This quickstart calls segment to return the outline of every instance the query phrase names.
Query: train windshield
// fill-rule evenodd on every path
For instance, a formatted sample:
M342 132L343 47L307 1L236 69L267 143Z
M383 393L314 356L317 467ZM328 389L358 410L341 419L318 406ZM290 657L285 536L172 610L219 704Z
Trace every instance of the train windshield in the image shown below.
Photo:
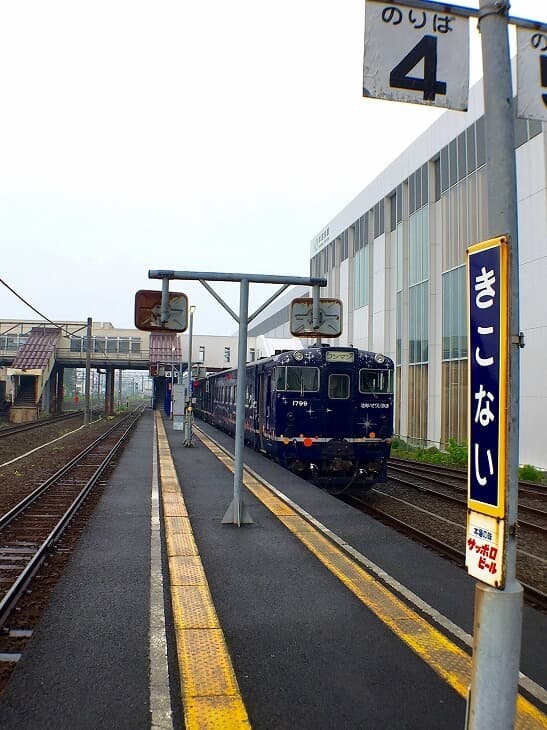
M391 370L361 369L359 373L359 391L362 393L374 393L389 394L393 392L393 374Z
M315 392L319 390L319 369L315 367L284 366L276 368L275 384L278 391Z
M350 377L346 374L330 374L328 381L328 397L331 399L348 399L350 395Z

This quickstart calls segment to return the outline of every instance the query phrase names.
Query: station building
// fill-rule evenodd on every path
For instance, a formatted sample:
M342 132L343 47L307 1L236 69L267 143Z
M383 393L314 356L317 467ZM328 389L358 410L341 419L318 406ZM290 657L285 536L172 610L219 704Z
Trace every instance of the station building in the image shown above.
M447 447L451 438L460 443L467 439L468 399L466 250L469 245L488 239L487 163L482 84L471 88L468 113L446 112L312 238L310 250L310 276L325 276L329 283L320 296L337 297L343 301L344 325L342 336L330 344L349 345L387 354L396 362L396 398L395 433L414 445ZM520 418L520 462L547 469L547 457L541 424L547 409L547 379L543 370L547 361L547 149L545 124L514 118L517 171L520 284L520 324L526 346L521 352ZM304 288L298 288L266 309L248 333L253 336L286 337L289 333L289 301L296 296L312 295Z

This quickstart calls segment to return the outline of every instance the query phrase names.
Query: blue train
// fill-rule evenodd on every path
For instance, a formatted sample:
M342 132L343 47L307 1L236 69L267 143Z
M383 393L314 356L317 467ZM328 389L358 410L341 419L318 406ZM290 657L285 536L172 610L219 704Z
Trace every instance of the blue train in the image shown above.
M385 479L393 432L393 361L383 355L351 348L317 345L308 348L287 352L246 365L245 422L245 442L304 478L331 491L342 491L348 488L366 488ZM232 434L235 428L237 370L226 370L198 379L193 385L194 411L196 416Z

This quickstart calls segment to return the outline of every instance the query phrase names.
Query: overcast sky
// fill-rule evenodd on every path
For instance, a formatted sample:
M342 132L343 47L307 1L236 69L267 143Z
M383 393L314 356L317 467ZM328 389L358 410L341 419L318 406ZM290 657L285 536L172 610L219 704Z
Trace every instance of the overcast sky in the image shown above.
M364 2L356 0L209 0L57 0L0 0L0 212L1 278L48 318L55 320L84 320L88 317L132 328L135 291L161 288L148 277L149 268L308 276L310 239L442 113L432 108L362 98ZM193 331L202 334L231 334L237 326L199 283L177 282L171 288L187 292L197 308ZM0 318L38 318L35 314L4 287L0 285ZM512 0L512 15L547 21L547 0ZM482 74L476 21L471 21L471 81ZM237 312L239 299L236 285L215 286ZM251 284L252 308L269 297L274 289ZM478 0L462 3L477 8Z

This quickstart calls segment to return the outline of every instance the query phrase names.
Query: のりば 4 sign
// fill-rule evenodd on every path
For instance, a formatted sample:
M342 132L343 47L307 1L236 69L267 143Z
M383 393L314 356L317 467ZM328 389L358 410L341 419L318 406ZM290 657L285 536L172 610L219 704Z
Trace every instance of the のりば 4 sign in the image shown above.
M467 251L469 371L468 486L468 510L466 552L466 566L470 574L495 587L503 588L505 575L504 564L504 550L506 507L507 397L509 347L508 324L509 280L508 271L508 238L503 236L471 246Z
M465 111L468 103L469 75L469 42L468 19L439 9L435 5L430 9L398 5L394 2L382 2L378 0L367 0L365 7L365 39L363 81L363 96L403 102L422 104Z

